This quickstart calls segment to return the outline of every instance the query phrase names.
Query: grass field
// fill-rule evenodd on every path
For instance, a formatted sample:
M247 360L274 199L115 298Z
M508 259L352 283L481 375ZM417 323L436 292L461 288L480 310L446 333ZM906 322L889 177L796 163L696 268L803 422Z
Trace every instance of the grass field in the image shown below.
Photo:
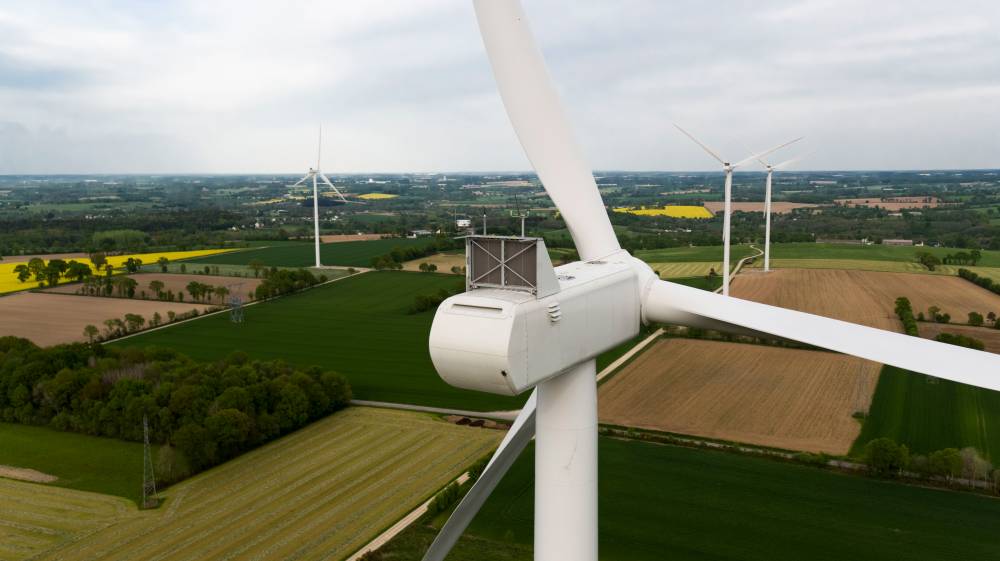
M674 218L707 219L714 217L712 212L702 206L669 205L661 208L642 208L638 209L621 207L612 209L614 212L630 214L640 216L664 216Z
M723 342L665 338L656 342L599 388L599 419L605 423L687 434L793 450L846 454L859 434L860 424L851 416L857 411L867 411L879 372L879 365L842 354Z
M426 414L356 407L334 415L166 490L167 501L159 509L134 514L77 542L37 558L64 561L188 560L192 559L271 560L309 560L344 559L452 479L498 444L503 432L452 425Z
M717 262L721 263L723 259L723 246L705 246L683 247L648 250L639 250L634 253L636 257L648 263L658 263ZM747 245L732 245L731 250L731 261L734 265L739 259L758 253Z
M945 255L968 250L949 248L891 246L874 245L870 246L807 243L772 244L772 264L777 260L791 259L860 261L870 261L915 262L916 253L926 251L943 258ZM649 263L684 262L703 261L722 261L722 245L671 248L651 250L638 250L635 256ZM1000 251L983 250L979 267L991 268L1000 267ZM735 245L731 248L733 261L757 252L744 245Z
M712 291L719 289L722 285L723 280L721 276L710 277L702 276L698 276L694 277L669 278L669 280L672 282L701 289L701 290Z
M0 479L0 561L25 561L45 552L55 550L135 513L134 507L129 505L125 500L109 496Z
M723 269L721 260L717 261L700 262L696 261L688 262L671 262L649 263L650 266L659 274L661 278L670 279L703 276L707 276L711 270L715 270L720 275Z
M953 276L957 275L960 268L965 268L973 271L982 276L986 276L1000 282L1000 268L992 267L941 265L931 271L916 262L851 259L771 259L771 268L824 269L858 270L884 272L896 272ZM757 268L763 267L763 260L758 260L749 266Z
M154 263L161 257L165 257L171 261L186 260L204 256L221 254L230 250L196 250L198 251L168 252L124 255L107 257L107 262L117 268L122 267L128 258L136 258L147 264ZM0 294L33 288L37 288L39 284L32 279L23 283L18 280L14 268L19 264L14 262L6 263L0 262ZM87 257L81 257L74 260L93 267L92 262ZM67 278L60 282L69 282Z
M232 324L225 313L123 340L113 345L172 347L197 359L214 360L240 349L256 359L281 359L305 366L316 364L348 375L356 398L476 410L515 409L526 397L509 398L478 392L460 390L446 384L433 369L428 352L428 337L434 311L408 315L408 309L417 295L435 293L442 289L461 289L464 279L453 275L403 272L370 272L341 280L319 288L245 308L245 319L242 325Z
M58 477L51 485L124 497L139 502L142 482L142 444L60 431L45 428L0 422L0 465L28 468Z
M880 437L889 437L908 446L912 452L923 454L948 447L960 448L970 446L977 448L984 456L993 461L1000 461L1000 440L996 436L1000 431L1000 393L908 372L892 367L884 367L879 380L868 417L852 450L852 454L860 454L868 441Z
M771 561L841 561L845 559L931 561L996 557L996 525L1000 523L1000 501L985 497L920 488L754 457L600 438L599 542L602 561L721 560ZM460 543L489 553L481 559L529 561L533 527L533 454L530 446L499 485ZM420 542L433 532L418 527L388 546L384 560L418 561L423 552ZM505 548L510 541L522 545L521 549Z
M396 247L423 246L433 242L427 238L391 238L378 240L321 244L321 260L324 265L331 265L361 267L369 267L373 258L386 254ZM227 265L247 265L250 261L258 260L268 266L289 267L309 267L315 264L314 244L307 242L299 244L286 244L280 246L246 250L192 260L196 263Z

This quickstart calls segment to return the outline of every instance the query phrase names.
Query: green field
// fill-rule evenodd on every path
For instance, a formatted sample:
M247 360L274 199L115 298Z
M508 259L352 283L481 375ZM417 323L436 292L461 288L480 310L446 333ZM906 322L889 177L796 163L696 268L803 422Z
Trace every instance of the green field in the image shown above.
M144 560L177 561L194 559L319 560L346 558L498 445L502 431L455 426L427 414L358 407L349 408L166 490L166 503L156 510L137 512L72 544L37 558L64 561L109 561Z
M59 478L52 485L125 497L139 503L142 481L142 444L138 443L66 432L45 428L6 423L0 423L0 465L33 469Z
M108 496L4 479L0 479L0 561L25 561L43 553L71 543L126 517L135 515L135 508L123 499Z
M332 265L362 267L370 267L373 258L386 254L396 247L422 246L430 244L434 240L427 238L393 238L389 239L321 244L321 260L324 265ZM304 242L257 249L251 249L198 259L189 260L188 263L247 265L250 261L258 260L268 266L289 267L309 267L315 264L314 243Z
M860 434L852 449L854 455L861 454L866 443L875 438L886 437L907 445L913 453L925 454L948 447L961 448L968 446L976 447L987 459L1000 462L1000 440L996 436L1000 431L1000 393L908 372L887 366L883 370L878 382L871 407Z
M834 260L855 261L912 262L916 266L915 257L918 252L927 251L942 258L946 255L968 250L949 248L913 247L873 245L869 246L807 243L772 244L771 260ZM721 262L723 250L721 245L671 248L637 251L635 256L649 263L661 264L689 262ZM1000 251L991 251L983 250L979 267L1000 267ZM733 245L731 249L732 262L757 252L747 245Z
M701 276L707 276L713 268L720 275L724 267L721 260L705 262L691 261L676 262L648 263L663 279L671 279Z
M721 263L723 259L723 246L701 246L670 248L651 250L637 250L634 256L649 263L663 264L685 262L716 262ZM738 260L748 256L755 255L759 253L748 245L732 245L731 249L731 263L735 265Z
M517 409L526 397L508 398L485 393L460 390L446 384L435 372L428 353L428 337L434 311L408 315L408 309L417 295L435 293L443 288L458 289L464 285L462 279L452 275L402 272L370 272L341 280L322 287L245 308L245 320L239 325L231 323L227 314L212 316L113 343L117 346L162 346L174 348L196 359L213 360L240 349L256 359L281 359L304 366L317 365L343 373L349 378L356 398L476 410Z
M719 560L788 561L813 560L924 560L997 558L997 527L1000 522L1000 501L988 497L916 487L771 460L717 452L600 438L599 542L602 561ZM488 543L514 542L528 547L533 537L533 455L530 447L498 486L461 541L477 540L486 560L530 559L529 547L499 555ZM385 555L386 560L418 560L422 554L420 537L434 534L426 529L415 529L407 536L409 544L389 543L400 555Z
M461 289L463 278L452 275L405 272L376 271L355 276L311 290L245 308L244 324L232 324L227 314L219 314L111 343L116 346L160 346L173 348L196 359L215 360L240 349L255 359L282 359L301 366L318 365L348 375L356 399L363 399L482 411L518 409L527 396L509 397L457 389L445 383L433 369L427 346L434 310L416 314L407 314L416 295L437 293L442 288ZM598 369L610 363L633 345L636 339L598 356Z

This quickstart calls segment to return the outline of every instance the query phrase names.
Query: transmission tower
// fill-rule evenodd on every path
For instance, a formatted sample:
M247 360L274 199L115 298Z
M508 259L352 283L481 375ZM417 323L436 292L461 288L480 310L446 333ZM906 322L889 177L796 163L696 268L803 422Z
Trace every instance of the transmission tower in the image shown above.
M158 503L154 472L151 456L151 450L149 436L148 418L145 414L143 417L144 449L143 483L142 490L142 508L152 508L156 507Z
M519 205L515 194L514 200L515 202L515 209L510 211L510 216L513 218L519 218L521 225L521 237L524 238L525 236L525 220L530 216L530 212L526 209L522 210Z
M241 297L236 294L232 294L229 301L230 309L230 318L232 323L239 324L243 323L244 318L243 301Z

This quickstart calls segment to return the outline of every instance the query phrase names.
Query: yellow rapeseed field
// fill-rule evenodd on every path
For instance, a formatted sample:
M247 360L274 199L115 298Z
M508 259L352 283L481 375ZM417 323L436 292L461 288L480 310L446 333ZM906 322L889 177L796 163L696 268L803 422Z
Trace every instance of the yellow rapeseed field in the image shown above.
M704 207L700 206L692 206L671 205L660 208L643 208L618 207L613 209L614 212L625 213L642 216L665 216L675 218L682 218L705 219L712 218L714 215Z
M107 257L108 263L117 269L121 268L127 259L134 258L141 260L143 264L155 264L160 257L165 257L171 262L231 251L227 249L213 249L209 250L182 251L138 254L111 256ZM0 294L39 287L38 283L33 278L23 283L19 281L14 269L19 263L0 261ZM87 257L73 259L69 258L63 259L68 262L72 260L86 264L94 268L92 263ZM68 279L64 279L60 282L68 282Z
M366 193L368 194L359 195L358 198L366 200L380 200L391 199L399 196L395 194L379 193Z

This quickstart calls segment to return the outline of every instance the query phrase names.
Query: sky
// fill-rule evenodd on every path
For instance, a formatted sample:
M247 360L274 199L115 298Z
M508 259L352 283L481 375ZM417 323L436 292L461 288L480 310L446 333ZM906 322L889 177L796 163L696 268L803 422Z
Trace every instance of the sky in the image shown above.
M99 173L297 173L316 163L318 126L324 127L322 168L329 173L511 171L529 169L497 93L469 0L259 1L0 0L0 174ZM941 2L828 0L729 2L638 0L522 0L590 166L600 170L711 170L716 163L671 126L678 122L730 160L801 135L807 139L773 157L777 160L808 153L799 170L1000 168L1000 3L994 0Z

